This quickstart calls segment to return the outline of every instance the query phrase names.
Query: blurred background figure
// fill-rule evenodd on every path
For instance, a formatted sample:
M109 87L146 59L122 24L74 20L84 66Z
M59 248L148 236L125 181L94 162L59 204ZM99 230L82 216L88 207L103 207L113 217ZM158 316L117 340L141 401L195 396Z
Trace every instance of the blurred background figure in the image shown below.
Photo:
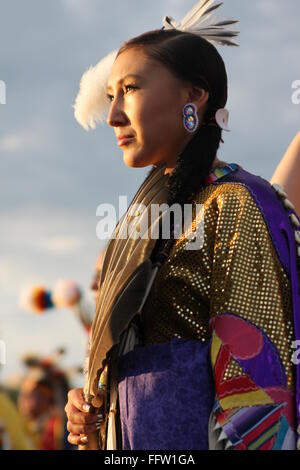
M67 395L70 388L67 373L58 366L58 359L64 354L64 350L60 349L51 356L43 358L33 355L25 357L24 364L27 368L27 372L21 382L18 400L18 406L20 413L25 421L27 429L34 443L35 448L41 450L61 450L72 449L66 439L66 422L64 408L67 401Z
M300 215L300 183L299 185L300 177L300 131L298 133L290 144L287 150L279 164L276 169L270 181L272 184L276 183L281 185L284 189L292 203L294 204L296 212Z
M99 255L96 261L94 269L94 273L90 286L90 290L92 291L95 303L96 304L98 296L99 286L101 273L103 261L104 259L105 250L102 250Z

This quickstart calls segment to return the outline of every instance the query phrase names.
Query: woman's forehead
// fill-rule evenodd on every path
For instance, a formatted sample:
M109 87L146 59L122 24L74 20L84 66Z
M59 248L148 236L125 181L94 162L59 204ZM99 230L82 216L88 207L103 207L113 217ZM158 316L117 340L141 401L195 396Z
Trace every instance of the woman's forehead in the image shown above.
M150 74L154 73L156 68L161 66L153 60L152 60L140 49L133 48L125 51L120 54L116 59L113 65L108 82L107 87L109 89L114 85L121 84L124 80L129 78L133 78L141 80L147 78Z

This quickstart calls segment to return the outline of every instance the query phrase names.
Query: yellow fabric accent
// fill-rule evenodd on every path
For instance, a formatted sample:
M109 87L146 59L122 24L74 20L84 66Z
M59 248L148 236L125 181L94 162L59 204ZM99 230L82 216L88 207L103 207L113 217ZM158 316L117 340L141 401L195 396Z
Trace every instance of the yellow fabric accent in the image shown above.
M244 393L231 395L231 396L219 400L221 406L223 410L231 409L240 407L253 406L270 404L274 403L270 396L261 389L260 390Z
M15 405L11 400L4 392L0 391L0 423L3 430L7 435L9 440L10 450L33 450L34 448L27 435L26 436L25 425Z
M224 175L222 171L220 169L216 168L215 173L218 178L222 177Z
M209 321L213 316L227 312L232 312L253 323L265 332L277 349L286 371L288 387L293 388L295 368L291 361L293 334L293 324L290 282L280 263L264 219L251 194L245 186L237 183L225 183L217 185L210 184L195 196L193 202L204 205L204 210L183 235L173 246L168 259L159 271L144 308L144 339L146 344L151 344L168 341L174 338L205 340L210 340ZM203 247L198 250L186 250L185 246L189 243L188 234L201 223L204 223ZM226 371L227 377L236 376L236 367L229 366Z
M220 339L216 334L214 331L213 333L211 347L211 359L212 365L214 368L216 361L222 343Z

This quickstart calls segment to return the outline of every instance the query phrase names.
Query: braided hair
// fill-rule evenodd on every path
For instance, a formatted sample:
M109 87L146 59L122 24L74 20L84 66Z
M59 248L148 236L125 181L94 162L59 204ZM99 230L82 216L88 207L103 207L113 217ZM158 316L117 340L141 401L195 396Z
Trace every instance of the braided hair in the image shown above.
M172 72L176 77L197 87L201 87L209 92L209 97L202 125L197 130L183 151L178 157L177 162L168 182L169 187L168 204L171 205L175 203L183 204L191 199L194 193L204 185L205 179L212 169L213 164L222 136L222 131L216 123L214 118L216 110L225 107L227 99L227 75L225 66L222 58L215 47L205 39L192 33L182 32L178 30L169 30L161 29L147 32L124 43L120 49L118 55L131 48L141 48L149 58L160 62Z

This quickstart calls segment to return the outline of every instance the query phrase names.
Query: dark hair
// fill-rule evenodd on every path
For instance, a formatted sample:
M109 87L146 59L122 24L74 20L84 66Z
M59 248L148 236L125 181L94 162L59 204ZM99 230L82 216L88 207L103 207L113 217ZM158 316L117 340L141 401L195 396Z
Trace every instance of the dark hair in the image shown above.
M203 88L209 92L209 98L203 124L198 129L178 159L175 167L169 179L169 204L178 203L183 204L204 184L206 176L210 173L222 135L222 131L215 123L214 116L217 109L225 107L227 99L227 75L225 66L222 58L215 47L205 39L192 33L183 32L174 29L170 30L161 29L144 33L124 43L120 49L118 55L130 48L137 47L142 47L148 57L160 62L174 73L177 78Z

